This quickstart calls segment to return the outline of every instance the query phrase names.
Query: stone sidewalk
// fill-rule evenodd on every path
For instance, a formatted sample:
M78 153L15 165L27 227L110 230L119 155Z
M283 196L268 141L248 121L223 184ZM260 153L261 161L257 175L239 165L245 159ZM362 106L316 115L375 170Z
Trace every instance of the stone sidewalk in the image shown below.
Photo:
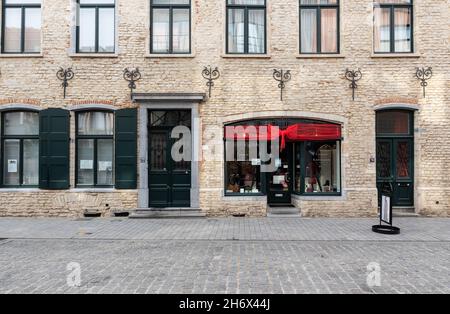
M260 241L393 241L450 241L450 219L418 218L395 218L395 225L402 229L402 233L396 236L382 235L371 232L371 226L378 223L377 219L323 219L319 218L305 219L272 218L252 219L246 218L158 220L135 220L123 218L75 219L45 218L0 218L0 238L21 239L100 239L135 240L249 240Z
M370 227L377 221L372 219L245 219L159 220L97 219L89 220L0 218L0 293L193 293L197 294L218 293L242 294L279 293L450 293L450 219L401 218L394 221L402 229L402 234L397 236L378 235L372 232ZM73 272L69 265L78 265L80 272L80 286L67 284ZM368 284L368 278L375 268L379 271L379 284Z

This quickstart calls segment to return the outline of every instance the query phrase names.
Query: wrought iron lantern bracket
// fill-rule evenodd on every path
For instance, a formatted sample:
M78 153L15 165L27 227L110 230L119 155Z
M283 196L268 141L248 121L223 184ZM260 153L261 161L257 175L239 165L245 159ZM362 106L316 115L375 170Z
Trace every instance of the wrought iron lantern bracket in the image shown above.
M136 83L137 81L141 80L142 76L140 72L139 68L131 69L125 68L123 74L124 79L129 82L128 87L130 90L130 96L131 100L132 98L133 91L137 88Z
M345 78L349 81L351 82L349 86L352 90L352 96L353 102L355 99L355 92L358 87L358 83L357 82L362 79L362 73L360 69L354 70L352 70L346 69Z
M68 81L73 79L75 75L72 69L73 68L68 67L70 68L65 69L61 67L57 72L56 76L62 82L61 86L63 87L64 93L64 100L66 97L66 90L68 86L69 86Z
M416 76L420 83L423 89L423 96L426 97L426 87L428 86L428 82L427 81L431 79L433 75L432 67L426 67L428 68L423 67L421 68L416 68Z
M210 66L203 68L202 74L203 78L208 81L207 82L206 85L209 89L209 98L211 98L212 90L212 86L213 88L215 84L214 81L220 78L220 74L221 75L219 70L218 67L212 69L212 67Z
M286 86L286 83L290 81L292 77L292 76L289 69L285 73L283 69L280 70L274 69L273 78L279 83L278 86L278 87L280 90L281 95L280 96L280 100L283 101L283 92Z

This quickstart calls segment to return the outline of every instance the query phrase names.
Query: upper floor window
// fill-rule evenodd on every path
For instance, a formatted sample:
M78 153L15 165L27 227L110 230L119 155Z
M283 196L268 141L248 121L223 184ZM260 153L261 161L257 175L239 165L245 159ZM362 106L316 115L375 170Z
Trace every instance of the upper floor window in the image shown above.
M406 53L413 52L413 43L412 39L413 35L413 0L374 0L374 53Z
M151 45L150 49L151 53L166 54L186 54L191 52L191 41L190 37L191 21L191 17L190 0L151 0Z
M227 32L226 51L230 54L265 54L267 50L266 35L266 0L227 0Z
M1 146L2 156L2 186L7 187L38 186L39 182L39 114L36 112L20 111L7 112L2 114Z
M2 33L2 53L39 53L41 50L41 0L3 0Z
M80 187L108 187L114 185L113 161L114 143L114 114L111 112L95 111L82 112L77 114L76 125L76 136L77 140L76 144L77 164L76 184Z
M300 53L303 54L339 53L339 0L300 0Z
M78 0L77 29L77 52L82 53L115 53L115 0Z

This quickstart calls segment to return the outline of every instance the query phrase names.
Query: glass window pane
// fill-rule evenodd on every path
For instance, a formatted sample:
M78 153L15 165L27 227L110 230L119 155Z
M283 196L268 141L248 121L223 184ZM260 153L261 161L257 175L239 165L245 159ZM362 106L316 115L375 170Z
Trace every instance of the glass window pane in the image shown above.
M3 48L4 52L10 53L17 52L21 52L21 8L5 8L4 36L4 46Z
M305 142L305 148L304 152L305 156L305 193L335 193L340 192L340 142Z
M114 4L115 2L115 0L80 0L80 4Z
M153 16L152 41L152 52L161 53L170 53L170 44L169 40L170 34L170 10L166 9L153 9Z
M397 144L396 154L397 152L396 161L397 179L403 179L410 178L411 176L411 146L410 148L411 142L409 141L399 141Z
M41 1L43 0L6 0L5 3L8 4L41 4Z
M109 112L84 112L78 114L78 135L113 135L114 121L114 114Z
M25 139L23 142L23 185L39 185L39 140L35 139Z
M338 35L337 28L338 24L337 17L337 9L321 9L321 52L326 53L338 53Z
M244 38L245 34L245 10L241 9L229 9L228 12L228 53L245 53L245 46L244 48L245 40Z
M20 140L4 140L3 165L3 185L13 185L17 186L20 185L20 173L19 175L20 167Z
M410 126L410 122L411 114L406 111L387 111L383 112L378 112L376 121L377 123L377 134L401 134L408 135L411 133Z
M375 3L382 4L410 4L412 0L374 0Z
M228 4L231 5L265 5L265 0L228 0Z
M115 51L115 16L114 18L115 13L114 9L110 8L99 8L99 52L103 52L110 53Z
M302 5L322 5L333 4L337 4L337 0L301 0L300 3Z
M96 10L93 8L80 8L79 25L79 48L78 46L80 52L95 52L95 41L96 23L95 18L96 20Z
M94 185L94 139L79 139L78 142L78 161L77 165L78 169L78 180L77 185Z
M153 4L164 5L188 5L190 4L190 0L153 0Z
M374 25L374 52L390 52L390 43L391 39L390 32L390 8L375 8Z
M317 53L317 11L314 9L302 9L301 12L301 53Z
M377 141L377 162L376 166L377 172L377 177L380 178L390 178L391 176L391 141Z
M99 139L97 142L97 185L107 185L105 186L113 185L113 139Z
M152 133L150 137L150 167L151 171L167 171L167 143L168 139L165 133Z
M173 53L189 53L190 49L190 9L173 9Z
M26 8L25 11L25 52L32 52L30 53L40 52L41 48L41 9L37 8Z
M411 8L396 8L394 12L395 12L395 52L411 52L411 29L412 31L411 24Z
M265 10L249 10L248 23L249 23L248 28L248 37L249 45L248 52L251 53L257 54L261 53L265 53Z
M234 160L226 160L226 174L227 176L226 193L249 194L261 193L261 164L259 159L255 159L258 149L258 143L254 142L250 143L246 142L227 141L227 150L233 150L234 145ZM244 146L240 148L241 145L245 145Z
M34 112L9 112L4 114L4 135L39 135L39 114Z

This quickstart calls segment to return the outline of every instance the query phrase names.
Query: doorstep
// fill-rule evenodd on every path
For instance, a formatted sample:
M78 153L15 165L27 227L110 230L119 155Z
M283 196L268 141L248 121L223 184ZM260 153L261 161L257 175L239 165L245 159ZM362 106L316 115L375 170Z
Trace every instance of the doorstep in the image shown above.
M131 211L129 218L132 219L160 219L179 218L177 219L184 218L205 218L206 214L201 211L201 209L193 208L142 208Z
M393 214L392 212L393 217L420 217L420 215L415 212L415 207L393 207Z
M293 206L270 206L269 204L268 210L267 217L272 218L301 218L301 214L299 209Z

